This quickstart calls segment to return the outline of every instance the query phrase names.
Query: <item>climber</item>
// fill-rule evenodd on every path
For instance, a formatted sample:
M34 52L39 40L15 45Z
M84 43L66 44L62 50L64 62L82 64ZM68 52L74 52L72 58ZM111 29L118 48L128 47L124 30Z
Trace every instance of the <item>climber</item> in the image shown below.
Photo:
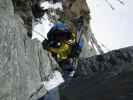
M50 30L47 34L47 39L44 39L44 41L42 43L43 48L51 53L53 57L57 62L60 65L61 69L60 71L56 70L53 71L52 75L53 77L46 81L42 81L40 85L43 86L45 86L46 91L47 89L47 94L38 99L39 100L60 100L60 95L58 90L58 86L65 82L63 81L70 80L73 76L75 71L76 63L74 62L78 61L75 59L78 59L80 53L83 46L83 42L81 38L77 41L77 39L76 34L70 31L68 27L64 23L58 22L50 29ZM61 70L61 74L60 72Z
M51 29L48 33L47 36L48 39L45 39L42 44L44 49L48 50L52 55L60 66L61 67L64 79L70 78L72 75L74 71L74 69L75 69L73 64L74 60L73 58L74 58L78 57L80 53L82 48L82 44L84 44L80 42L82 41L78 42L76 40L76 34L71 32L66 25L60 22L57 22Z
M43 34L43 32L46 34L44 38L45 38L42 43L43 48L49 52L56 61L59 64L60 68L57 72L57 70L53 70L52 75L54 77L50 77L50 79L46 80L41 82L41 86L43 85L47 91L47 94L42 97L39 99L37 100L59 100L58 91L58 86L64 82L64 80L70 80L74 74L76 67L76 63L83 46L83 43L82 38L77 37L77 33L70 30L67 25L61 22L56 22L52 24L52 28L50 25L50 30L48 29L46 29L50 32L46 32L42 31ZM33 5L32 9L35 20L39 20L44 17L43 16L44 14L47 15L49 14L45 13L49 9L42 9L39 4L35 4L37 5ZM79 28L78 26L78 30L79 32ZM36 32L35 29L34 31ZM43 20L45 20L44 18ZM37 93L36 91L35 93ZM32 95L31 96L32 98Z
M60 66L62 70L61 69L64 78L66 79L71 77L68 76L73 76L74 71L75 67L76 66L72 64L76 64L76 57L77 59L80 53L82 48L83 42L81 38L83 36L79 36L82 34L78 34L76 33L80 33L81 26L83 22L82 21L83 18L81 17L80 16L78 21L76 17L76 22L77 32L72 32L68 26L61 22L56 22L49 26L49 29L47 29L49 32L45 32L45 38L42 44L44 49L48 50L52 55ZM36 20L39 21L40 17L41 19L44 13L47 15L46 13L45 13L47 9L45 9L45 10L41 8L40 4L36 3L38 4L34 4L32 7L33 14ZM36 30L32 30L35 31L36 34ZM50 31L49 30L50 28Z

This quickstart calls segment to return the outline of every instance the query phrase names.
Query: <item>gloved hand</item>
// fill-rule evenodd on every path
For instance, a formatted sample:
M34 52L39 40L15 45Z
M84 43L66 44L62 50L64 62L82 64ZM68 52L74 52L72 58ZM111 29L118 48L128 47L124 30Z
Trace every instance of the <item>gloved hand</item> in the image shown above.
M61 46L61 42L57 41L50 41L46 39L42 42L42 45L44 49L48 49L50 47L57 48Z
M49 42L46 38L42 43L43 49L47 49L49 46Z

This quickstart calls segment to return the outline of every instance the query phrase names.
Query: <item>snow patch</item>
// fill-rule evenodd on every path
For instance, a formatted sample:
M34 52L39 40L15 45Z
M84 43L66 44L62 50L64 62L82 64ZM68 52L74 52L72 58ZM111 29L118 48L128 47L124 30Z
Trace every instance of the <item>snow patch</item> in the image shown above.
M44 10L47 9L51 8L54 9L58 9L63 10L62 5L62 3L60 2L53 4L47 1L46 1L42 3L41 6Z
M41 23L36 24L35 26L34 22L35 24L34 20L32 23L33 23L32 29L33 27L32 34L32 39L36 39L35 38L39 40L41 42L45 39L47 39L47 34L51 28L52 28L54 24L49 21L48 19L48 15L46 13L41 20Z
M33 20L32 23L32 30L33 28L32 33L32 39L36 39L40 41L41 42L45 39L47 39L47 34L49 31L54 25L55 24L50 21L49 20L47 13L45 13L43 17L42 19L41 17L40 23L35 24L37 23ZM51 2L46 1L41 3L41 7L45 10L46 9L52 8L53 9L58 9L63 10L62 5L62 3L60 2L52 4ZM53 17L54 16L59 17L54 13L55 12L51 13Z
M45 86L45 87L47 91L49 91L57 87L64 82L64 80L60 72L58 71L54 71L53 75L54 77L48 81L45 81L41 83Z

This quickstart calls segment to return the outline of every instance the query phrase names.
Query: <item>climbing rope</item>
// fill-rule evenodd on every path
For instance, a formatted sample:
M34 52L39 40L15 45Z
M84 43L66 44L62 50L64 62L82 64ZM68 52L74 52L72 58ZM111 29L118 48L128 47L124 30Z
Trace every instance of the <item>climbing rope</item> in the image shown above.
M34 32L42 37L42 38L46 39L42 34L32 29L32 32Z
M95 49L96 46L96 48L100 54L103 54L104 53L101 47L98 43L94 36L95 35L91 32L89 32L88 35L89 40L93 48Z

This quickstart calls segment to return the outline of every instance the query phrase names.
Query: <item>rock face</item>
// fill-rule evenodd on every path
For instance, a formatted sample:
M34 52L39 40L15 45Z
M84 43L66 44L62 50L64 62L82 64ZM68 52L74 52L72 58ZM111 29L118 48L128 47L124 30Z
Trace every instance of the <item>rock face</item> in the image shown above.
M85 59L81 59L76 73L74 78L71 81L67 82L61 86L61 90L62 96L61 100L132 100L133 98L133 85L132 87L133 81L133 47L129 47L129 48L122 49L120 50L116 50L103 55L100 55Z
M27 32L31 32L32 24L32 17L31 4L32 4L31 0L12 0L14 8L14 12L18 14L19 14L19 16L23 19L25 28L29 31Z
M63 4L64 13L63 16L64 14L63 18L66 19L65 23L67 23L70 27L70 29L76 33L77 31L77 22L76 18L77 20L81 15L82 17L83 21L82 19L83 24L81 24L81 29L83 29L81 33L82 33L82 36L84 40L84 45L82 53L81 51L81 56L79 56L84 58L92 56L97 54L98 53L102 54L103 52L96 39L91 29L90 22L91 18L90 14L90 10L88 6L86 1L88 0L62 0L64 1ZM88 45L89 42L89 47Z
M51 69L51 65L49 61L49 59L47 55L47 52L43 50L41 44L35 40L31 40L27 35L27 30L24 26L24 22L18 14L19 13L14 13L14 8L12 3L11 0L1 0L0 3L0 100L33 100L39 96L44 95L45 93L45 89L43 88L34 98L30 98L30 96L36 89L39 85L42 80L46 80L49 75L50 75Z
M81 27L83 28L82 34L83 34L82 36L84 40L84 45L80 57L84 58L89 57L95 55L96 55L96 51L93 47L89 46L88 45L88 41L90 41L89 38L88 33L93 31L91 31L90 22L91 19L90 14L90 10L87 4L86 0L64 0L63 5L64 12L63 16L64 14L63 18L66 19L65 23L67 23L72 31L77 32L77 22L75 22L78 17L81 16L83 17L83 23ZM93 37L94 39L93 40L96 38L94 37Z

